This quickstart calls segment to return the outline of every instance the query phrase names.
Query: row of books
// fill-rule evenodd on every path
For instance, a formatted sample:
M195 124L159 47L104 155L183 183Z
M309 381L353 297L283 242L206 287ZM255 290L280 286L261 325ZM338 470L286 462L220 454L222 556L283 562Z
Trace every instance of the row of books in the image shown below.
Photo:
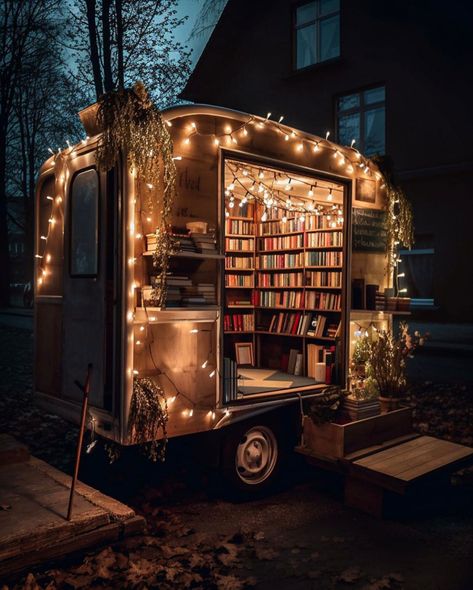
M310 251L305 253L305 266L342 266L343 262L343 253L340 251Z
M335 347L326 348L326 347L315 344L308 344L307 349L307 376L319 382L329 384L332 382L332 369L335 362Z
M253 314L239 314L236 313L232 314L224 314L224 331L231 331L240 332L253 331L254 329L254 319Z
M239 252L243 251L254 252L254 240L250 238L226 238L225 243L225 247L226 251L235 251Z
M236 269L249 270L253 270L253 258L248 256L240 257L234 256L230 256L225 258L225 269Z
M278 334L291 334L299 336L324 337L336 338L339 334L340 328L340 322L332 323L328 324L326 316L319 314L315 314L299 312L280 312L271 316L267 321L262 323L260 327L262 330Z
M258 274L258 287L294 287L303 285L303 272L267 273L262 272Z
M307 271L306 278L307 286L325 287L338 288L342 286L342 273L335 271Z
M290 232L304 232L304 222L299 219L301 218L290 218L286 222L276 221L268 221L264 223L259 223L259 235L263 236L266 235L283 233Z
M272 237L260 238L258 241L258 249L263 251L266 250L280 250L302 248L304 247L303 234L296 234L294 235L285 236L277 237Z
M341 311L341 293L336 293L320 291L305 291L305 307L308 309L319 309L333 311Z
M306 247L338 247L342 246L343 242L343 235L341 231L328 231L326 232L310 233L306 234Z
M247 218L254 218L254 203L249 203L251 202L235 199L235 205L232 209L231 215L237 217L239 216Z
M299 308L304 307L304 293L301 291L266 291L262 290L260 291L254 291L254 305L265 307Z
M289 269L295 267L300 267L304 266L304 254L302 253L286 254L272 254L260 255L257 260L258 265L260 269L270 269L274 268Z
M242 287L253 288L254 286L253 275L241 274L225 273L225 287Z
M252 221L248 221L237 219L225 219L225 231L226 235L232 234L241 235L247 235L251 236L254 235L254 224Z
M312 215L306 216L305 225L305 231L319 229L329 229L333 227L333 217L330 215ZM337 227L341 227L344 223L337 223Z

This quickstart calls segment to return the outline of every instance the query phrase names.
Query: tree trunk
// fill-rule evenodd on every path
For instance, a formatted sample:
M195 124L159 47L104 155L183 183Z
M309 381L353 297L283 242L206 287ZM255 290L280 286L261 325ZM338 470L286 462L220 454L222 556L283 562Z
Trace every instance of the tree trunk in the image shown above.
M97 101L103 93L103 85L100 67L100 61L97 40L97 31L95 17L96 19L96 11L95 0L86 0L87 14L88 30L90 49L90 54L96 95Z
M123 25L122 4L122 0L116 0L116 7L117 29L117 53L118 85L119 88L124 88L124 67L123 44Z
M6 181L6 131L4 131L4 125L1 125L0 140L0 270L0 306L5 307L9 305L10 299L10 264L8 235L7 208Z
M112 60L111 54L110 21L110 6L111 0L102 0L102 23L103 45L103 55L104 77L104 88L105 92L109 92L113 90Z

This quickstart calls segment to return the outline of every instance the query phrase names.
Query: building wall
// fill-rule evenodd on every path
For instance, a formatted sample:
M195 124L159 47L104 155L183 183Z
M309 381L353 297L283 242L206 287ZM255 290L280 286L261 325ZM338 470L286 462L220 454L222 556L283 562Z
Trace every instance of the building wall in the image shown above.
M473 170L471 105L472 101L472 5L464 0L450 5L433 0L428 3L403 0L392 2L341 0L341 55L339 59L317 65L298 72L292 71L292 14L294 3L289 0L260 1L230 0L183 94L185 99L224 106L264 115L271 110L274 119L284 114L286 123L320 135L329 130L335 132L335 96L378 84L386 85L386 153L392 161L398 177L414 204L416 232L433 236L435 248L434 294L440 317L473 321L473 310L471 291L473 271L472 238L469 221L472 211L469 183Z

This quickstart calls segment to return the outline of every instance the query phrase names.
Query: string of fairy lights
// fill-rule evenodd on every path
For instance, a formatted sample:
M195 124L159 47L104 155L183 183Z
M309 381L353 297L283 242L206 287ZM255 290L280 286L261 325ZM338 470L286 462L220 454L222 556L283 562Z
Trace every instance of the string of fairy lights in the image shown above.
M226 216L230 216L229 208L240 207L251 200L263 206L261 222L271 218L272 212L283 212L282 217L276 218L284 223L290 216L297 217L302 223L307 215L318 215L333 216L332 227L343 224L342 206L335 202L338 189L333 186L326 187L325 203L316 202L314 194L322 189L323 181L297 179L297 183L304 185L308 191L305 196L292 197L296 179L288 174L261 168L255 173L252 166L226 164L233 180L224 188L227 205ZM315 157L329 150L341 173L352 175L357 168L365 175L374 176L376 180L383 181L379 171L372 168L372 163L355 148L353 140L349 146L342 147L329 141L329 131L324 138L310 137L283 124L283 115L276 122L269 112L265 118L252 115L240 124L233 127L227 123L220 132L209 133L198 128L196 122L190 122L181 144L188 146L199 138L208 138L217 150L222 145L232 146L243 145L251 140L252 133L265 128L274 130L283 141L293 145L296 153ZM46 195L46 200L51 204L47 232L38 239L38 250L35 255L38 262L37 285L39 289L44 285L51 273L49 266L53 258L48 242L58 222L58 215L62 220L62 233L64 229L63 197L59 195ZM133 308L127 312L127 320L139 324L138 331L142 336L133 341L136 347L147 346L155 369L169 380L175 391L167 400L171 405L180 395L189 406L182 414L192 418L197 407L194 402L185 394L178 389L166 373L160 371L152 356L153 336L149 326L156 322L156 316L148 314L148 308L143 304L146 320L135 322L135 301L133 296ZM65 169L58 176L63 191L69 174L65 165L67 158L74 158L79 147L88 143L91 138L87 137L74 147L67 142L67 147L57 152L49 149L54 158L52 165L57 167L60 158ZM136 232L134 219L130 224L130 232L135 239L146 240L142 212L148 224L152 222L152 217L140 209L141 227ZM215 363L211 363L213 353L211 345L207 357L199 367L207 373L208 378L214 379L218 372ZM404 278L404 274L397 271L401 260L396 251L395 279ZM133 279L131 287L132 295L140 285ZM209 418L216 419L215 411L207 411ZM128 258L129 265L136 264L136 257ZM193 327L190 332L196 334L202 330ZM400 288L398 293L407 293L407 288ZM396 248L399 242L395 240L391 247ZM181 160L183 156L175 156L174 160ZM172 128L173 123L168 120L167 125ZM153 185L146 185L149 190L153 189ZM136 369L132 369L133 376L137 374ZM224 414L229 415L229 411L225 409Z
M233 180L225 187L226 205L225 216L229 218L232 214L229 210L237 209L234 215L238 216L238 211L248 202L252 201L261 205L263 209L261 216L261 222L273 219L273 213L282 214L275 218L285 224L292 217L304 224L306 216L326 216L331 228L335 228L343 224L343 212L341 204L332 203L335 197L334 191L343 193L342 189L334 187L330 184L326 189L326 204L317 203L315 199L315 192L320 181L314 180L306 181L299 177L292 177L287 174L259 168L257 174L253 173L251 167L226 161L226 169ZM308 186L307 197L293 197L291 192L296 183ZM239 176L240 172L243 178L249 181L250 186L247 187ZM277 183L284 184L284 189L274 187ZM269 176L269 183L265 178L265 174ZM237 193L242 190L241 196Z

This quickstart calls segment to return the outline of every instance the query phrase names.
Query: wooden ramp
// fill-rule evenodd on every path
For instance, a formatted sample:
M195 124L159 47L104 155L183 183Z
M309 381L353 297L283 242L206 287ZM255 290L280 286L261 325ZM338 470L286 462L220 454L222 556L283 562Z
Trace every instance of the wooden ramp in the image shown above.
M442 471L448 473L458 468L464 463L473 459L473 448L428 436L420 436L386 449L372 452L367 455L360 452L349 458L345 458L344 463L347 473L345 485L345 499L347 504L378 516L382 515L383 510L384 490L402 494L413 484Z
M55 560L75 552L91 549L97 546L115 542L129 535L142 532L146 521L127 506L80 482L76 486L73 517L71 521L66 521L66 515L71 478L44 462L28 455L27 449L10 437L0 436L0 581L19 574L41 564Z

